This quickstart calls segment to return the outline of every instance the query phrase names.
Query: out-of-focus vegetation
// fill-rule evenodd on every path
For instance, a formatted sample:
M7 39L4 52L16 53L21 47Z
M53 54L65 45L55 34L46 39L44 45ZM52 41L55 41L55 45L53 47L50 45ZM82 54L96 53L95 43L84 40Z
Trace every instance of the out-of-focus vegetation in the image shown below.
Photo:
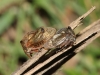
M100 18L100 0L0 0L0 75L9 75L17 69L21 64L27 60L27 58L19 42L22 38L26 32L30 31L42 26L49 26L54 27L58 29L63 27L67 27L67 25L78 17L83 14L94 5L96 6L96 10L89 15L83 22L84 24L76 29L76 33L77 33L82 29L91 23L95 21ZM100 40L99 38L87 47L80 53L78 55L74 60L73 62L69 61L71 62L69 65L65 66L63 71L65 75L100 75Z

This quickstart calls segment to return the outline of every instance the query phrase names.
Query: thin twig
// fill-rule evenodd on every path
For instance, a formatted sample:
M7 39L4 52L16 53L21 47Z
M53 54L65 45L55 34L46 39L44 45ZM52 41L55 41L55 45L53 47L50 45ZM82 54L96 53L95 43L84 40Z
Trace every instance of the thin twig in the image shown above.
M77 40L76 40L76 45L74 46L74 49L73 48L67 49L70 50L73 49L74 52L71 53L71 54L69 54L71 57L70 58L71 58L76 55L79 52L84 48L90 43L98 37L100 36L100 20L97 21L95 22L89 26L93 26L93 27L91 27L88 31L84 32L84 34L80 34L80 36L79 36L80 38L77 38ZM62 59L62 61L59 60L59 61L58 61L54 64L48 68L40 72L40 73L38 73L38 75L41 75L50 69L50 68L54 67L56 64L58 68L58 65L57 64L59 64L59 63L61 64L61 63L63 64L62 62L63 60L65 60L65 62L69 60L65 60L67 58L68 59L69 56L67 56L67 52L66 54L65 57L59 58ZM88 27L85 28L82 32L87 29ZM85 36L87 34L88 37L82 37ZM52 58L55 58L55 56L53 56ZM88 33L88 32L91 32L91 33ZM80 40L80 38L83 40ZM94 32L92 32L93 30ZM89 37L88 34L89 34ZM66 51L64 52L65 53ZM60 56L57 54L57 55ZM78 46L78 45L80 45ZM60 54L60 55L62 55ZM62 53L63 54L63 53ZM72 56L71 55L72 55ZM59 61L60 61L60 62Z
M60 61L64 61L65 62L64 58L65 59L66 58L68 59L66 55L71 52L73 52L73 51L77 53L78 52L90 43L86 43L82 42L82 41L86 39L94 33L95 32L96 34L94 37L94 39L89 38L88 40L94 41L93 40L95 39L100 35L98 31L99 31L100 27L100 20L96 21L98 22L92 24L93 26L90 25L90 26L85 29L81 32L79 34L76 40L76 45L72 47L68 48L67 49L57 53L50 57L46 57L45 53L48 51L44 50L43 49L40 53L39 52L37 56L37 54L32 57L32 59L30 59L21 66L17 71L12 74L13 75L27 75L36 74L38 72L38 75L41 74L47 75L46 74L46 72L50 72L49 69L54 66L53 65L56 65L57 62L57 65ZM72 22L69 26L73 29L75 29L85 17L91 13L95 8L95 6L93 7L87 12L76 20ZM50 63L52 63L48 66L47 66L45 70L44 69L45 66L49 64ZM44 57L43 60L45 61L38 61L43 59L40 58ZM75 56L73 54L69 54L69 56L73 56L71 55ZM55 64L51 61L55 61L53 62L57 61L56 62ZM81 42L83 43L85 44L80 45ZM43 68L41 71L37 72L42 68ZM60 59L56 58L58 57L62 58ZM94 26L95 28L95 30L93 28ZM63 54L68 53L65 55ZM75 50L72 49L75 48ZM53 70L56 71L56 70L57 69ZM52 71L51 75L53 73ZM93 29L94 31L93 33ZM87 42L87 40L85 41ZM50 66L51 64L51 67Z
M38 60L39 60L39 58L47 52L47 50L43 50L42 52L41 50L41 53L36 54L30 59L23 64L14 74L11 75L19 75L23 73L26 69Z
M80 25L81 21L91 13L96 7L94 5L91 9L84 14L74 21L69 25L72 29L76 29L75 28Z
M76 45L74 47L70 48L63 51L62 51L50 57L48 60L45 61L43 63L38 64L37 66L32 69L26 73L25 75L30 75L30 74L34 74L34 72L35 72L38 70L42 67L49 63L52 62L52 60L54 60L55 58L59 57L59 60L65 58L67 56L67 59L69 57L67 53L69 53L70 56L72 54L74 56L72 53L73 53L73 51L76 52L74 54L78 53L79 51L81 51L84 47L87 46L88 44L91 43L95 38L97 38L98 36L100 36L100 20L98 20L97 22L94 23L93 27L90 28L88 31L84 32L84 34L80 34L80 36L77 37L76 39ZM50 67L42 71L43 74L45 71L49 70L53 65L51 66ZM59 56L61 55L64 55L65 56L60 58ZM59 63L59 61L56 62L56 63ZM68 51L72 51L72 52L68 52ZM56 66L57 64L54 63ZM52 72L49 72L49 73L52 73ZM66 55L64 55L66 53ZM86 30L86 29L85 29ZM83 30L84 31L84 30ZM71 53L71 54L70 53ZM66 60L67 61L67 60ZM54 70L53 70L54 71ZM44 71L44 72L43 71Z

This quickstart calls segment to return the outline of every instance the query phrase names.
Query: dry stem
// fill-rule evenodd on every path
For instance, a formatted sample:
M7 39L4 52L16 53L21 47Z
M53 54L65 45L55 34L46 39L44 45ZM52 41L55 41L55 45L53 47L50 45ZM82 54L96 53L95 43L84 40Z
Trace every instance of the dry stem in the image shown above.
M46 50L41 50L43 51L35 55L21 66L17 71L12 74L13 75L29 75L33 74L44 75L52 74L67 61L77 54L79 52L86 46L99 36L100 36L100 20L97 21L87 27L78 34L77 33L76 44L74 46L66 49L57 53L52 53L51 51L51 54L44 54L48 51ZM87 12L76 20L72 22L69 26L73 29L75 29L85 17L91 13L95 8L95 6L93 7Z

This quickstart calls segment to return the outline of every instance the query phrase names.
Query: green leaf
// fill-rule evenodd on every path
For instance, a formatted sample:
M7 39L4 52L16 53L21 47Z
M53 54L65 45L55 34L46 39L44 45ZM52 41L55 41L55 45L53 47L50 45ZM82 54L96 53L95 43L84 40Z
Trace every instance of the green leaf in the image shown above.
M7 12L8 13L3 14L1 18L0 19L0 33L1 35L3 31L9 27L14 20L15 16L15 12L11 10Z

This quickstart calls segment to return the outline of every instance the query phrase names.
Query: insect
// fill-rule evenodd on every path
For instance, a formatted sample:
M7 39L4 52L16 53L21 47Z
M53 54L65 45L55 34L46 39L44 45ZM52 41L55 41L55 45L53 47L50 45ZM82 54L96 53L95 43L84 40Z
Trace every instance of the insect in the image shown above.
M74 32L71 28L71 27L68 26L67 28L63 28L57 31L55 35L49 40L49 44L51 44L53 49L53 46L55 48L59 48L64 49L64 48L69 46L73 46L75 43L76 38L74 37L76 37Z
M44 48L44 44L52 38L56 32L56 29L51 27L40 27L40 28L34 31L28 32L23 38L20 42L22 46L24 51L29 58L33 56L31 55L35 52L37 52L41 51L41 48Z
M52 48L59 48L64 49L65 47L74 45L75 41L75 34L73 30L72 31L71 27L68 26L67 28L63 28L57 31L55 28L49 27L42 27L40 28L35 31L28 32L20 42L22 46L24 51L28 57L32 57L32 55L34 52L38 52L41 51L42 48L46 48L44 49L48 50Z

